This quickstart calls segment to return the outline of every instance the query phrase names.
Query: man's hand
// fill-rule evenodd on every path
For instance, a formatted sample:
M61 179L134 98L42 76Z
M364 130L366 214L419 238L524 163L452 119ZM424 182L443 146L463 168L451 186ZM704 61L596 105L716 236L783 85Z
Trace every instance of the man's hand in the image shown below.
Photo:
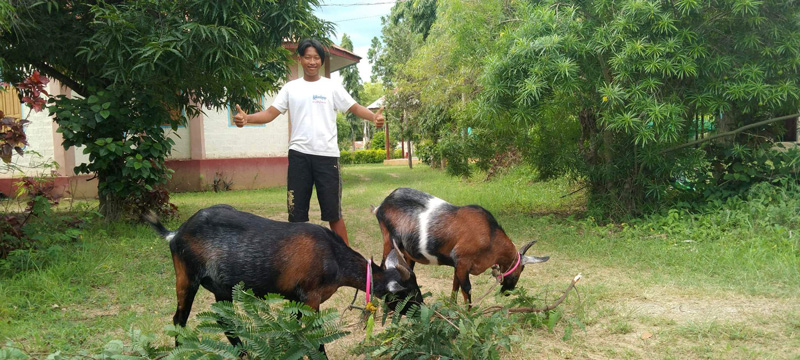
M382 107L378 109L376 113L375 112L374 122L377 128L382 128L384 124L385 120L384 116L382 114L384 108L382 105Z
M238 104L236 106L237 112L234 116L234 122L236 126L241 128L242 127L247 124L247 113L246 113L242 110Z

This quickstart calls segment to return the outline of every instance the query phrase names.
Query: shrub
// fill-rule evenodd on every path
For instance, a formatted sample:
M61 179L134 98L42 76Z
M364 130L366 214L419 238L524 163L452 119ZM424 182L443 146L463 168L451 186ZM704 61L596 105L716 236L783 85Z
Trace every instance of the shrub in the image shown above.
M514 323L508 320L501 311L485 316L479 311L470 311L453 305L448 306L438 302L433 304L413 305L404 318L398 313L394 313L390 322L381 333L374 335L374 340L362 345L361 349L369 355L381 358L389 355L392 359L417 359L440 358L469 359L499 359L501 350L509 350L511 345L510 330ZM388 309L384 306L384 325L388 317ZM405 306L404 301L397 306Z
M249 290L243 290L243 285L239 284L233 289L233 303L224 301L212 304L211 310L197 315L201 322L195 329L176 327L170 327L169 334L177 337L180 344L170 355L174 358L224 358L237 359L242 351L250 354L248 358L261 359L299 359L305 356L311 359L321 359L325 356L318 351L319 346L345 336L347 332L343 331L338 312L332 309L328 309L317 312L303 304L285 300L279 295L269 294L263 299L257 297ZM222 335L239 337L242 342L240 347L234 347Z
M340 151L340 157L339 162L342 164L360 164L381 163L386 159L386 154L384 150L358 150L354 152L346 151Z

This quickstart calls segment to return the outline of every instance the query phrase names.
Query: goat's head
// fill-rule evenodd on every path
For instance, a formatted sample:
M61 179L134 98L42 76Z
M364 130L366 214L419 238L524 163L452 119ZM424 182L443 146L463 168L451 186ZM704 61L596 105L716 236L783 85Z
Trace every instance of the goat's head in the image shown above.
M525 254L530 247L536 243L535 239L526 244L519 250L520 258L520 263L512 273L504 277L501 286L501 292L512 290L515 288L521 274L524 269L524 265L543 262L549 260L549 256L542 257L530 256L526 256Z
M395 245L395 249L391 250L382 265L386 288L381 294L376 287L376 295L383 297L389 293L393 294L386 301L388 307L395 311L400 311L403 315L407 311L412 303L423 304L423 297L415 275L406 261ZM401 309L396 309L399 302L408 297L412 297L407 304Z

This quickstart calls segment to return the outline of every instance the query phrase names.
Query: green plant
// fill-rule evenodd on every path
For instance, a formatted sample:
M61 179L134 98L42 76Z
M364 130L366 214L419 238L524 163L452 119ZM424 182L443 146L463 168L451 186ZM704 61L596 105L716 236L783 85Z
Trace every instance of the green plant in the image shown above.
M51 209L58 204L60 196L55 187L55 175L51 174L34 177L24 177L16 184L18 190L15 198L21 202L25 202L25 209L21 212L13 212L6 208L2 215L3 222L0 222L0 260L13 254L21 255L23 250L50 249L56 252L61 244L79 238L84 220L79 216L68 214L55 214ZM0 271L20 270L17 266L13 266L13 257L10 259L0 261Z
M386 158L386 154L385 150L358 150L354 152L346 151L341 151L339 160L341 164L363 164L382 163Z
M174 210L174 205L169 204L167 197L158 194L174 172L163 164L174 142L159 125L170 115L158 99L143 95L135 99L130 98L131 91L122 89L118 86L104 89L90 89L91 95L86 98L69 98L63 95L56 97L49 109L56 116L55 120L59 125L58 131L64 136L63 147L68 148L74 146L84 146L84 153L89 154L89 162L75 166L75 173L97 174L99 180L98 191L101 212L110 216L123 214L140 215L141 211L150 209L169 216Z
M258 298L249 290L243 290L243 285L239 284L233 290L233 302L217 302L211 306L211 310L197 315L201 322L195 329L177 327L170 327L169 334L176 337L180 345L169 354L172 359L190 359L207 357L225 359L237 359L244 352L252 359L301 359L306 356L311 359L321 359L325 356L319 352L319 346L345 336L348 332L342 331L338 312L329 309L317 312L304 304L285 300L278 294L269 294L263 299ZM241 339L241 345L234 347L224 338L219 337L223 334Z
M512 340L509 329L514 325L500 311L486 316L479 311L471 311L453 304L447 305L440 302L431 304L413 305L404 316L394 312L387 326L386 321L389 317L389 310L384 303L383 315L384 330L373 337L373 341L363 343L359 349L374 357L388 356L394 359L412 359L431 358L454 359L499 359L502 351L510 349ZM396 306L403 307L409 299L404 299Z
M114 359L117 360L156 359L163 358L166 354L165 349L152 346L155 336L142 334L141 330L132 329L127 332L129 343L127 344L121 340L112 340L107 343L99 353L91 353L87 351L81 351L77 354L70 354L57 351L48 355L46 359L57 360L72 360L85 359L108 360ZM33 358L22 349L17 347L14 343L10 342L0 347L0 359L7 360L21 360Z
M687 181L697 193L702 194L702 199L707 201L745 195L752 186L763 183L781 186L800 183L800 152L796 148L781 150L777 149L769 142L754 144L750 146L738 144L727 150L719 153L701 166L697 167L694 174ZM697 199L694 192L690 191L684 201L690 202Z

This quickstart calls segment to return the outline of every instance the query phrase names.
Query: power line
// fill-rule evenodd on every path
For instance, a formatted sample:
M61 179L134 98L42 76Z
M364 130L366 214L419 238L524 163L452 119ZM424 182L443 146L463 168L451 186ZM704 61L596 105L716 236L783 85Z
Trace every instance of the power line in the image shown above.
M383 5L391 4L395 4L397 2L395 1L387 1L383 2L368 2L356 3L334 4L321 4L318 6L322 7L326 6L335 7L341 7L362 6ZM398 1L402 3L402 0Z
M383 16L387 14L383 14L381 15L375 15L362 17L346 19L340 20L336 20L330 22L336 23L339 23L344 22L358 20L362 19L373 18Z

